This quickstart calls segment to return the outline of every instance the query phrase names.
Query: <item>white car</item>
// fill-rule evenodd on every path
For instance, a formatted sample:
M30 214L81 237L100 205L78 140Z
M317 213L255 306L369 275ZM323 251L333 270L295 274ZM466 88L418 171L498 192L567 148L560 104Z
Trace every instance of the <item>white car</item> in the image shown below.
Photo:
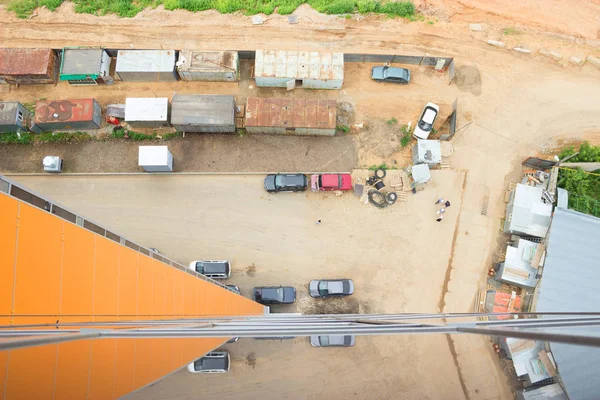
M439 106L433 103L428 102L424 108L418 121L414 129L413 136L417 139L427 140L430 133L437 118L439 111Z
M225 352L210 352L204 356L188 365L188 371L192 373L224 373L229 371L230 362L230 358L229 353Z
M217 279L225 279L229 278L231 273L229 261L225 260L197 260L191 262L188 267L189 269L201 274L210 278Z

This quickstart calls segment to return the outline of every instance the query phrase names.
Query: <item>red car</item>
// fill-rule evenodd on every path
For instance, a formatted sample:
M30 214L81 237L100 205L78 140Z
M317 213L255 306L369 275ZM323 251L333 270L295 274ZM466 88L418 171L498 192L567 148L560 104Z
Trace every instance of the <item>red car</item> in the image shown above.
M316 174L311 176L311 188L313 191L324 190L322 191L337 190L348 190L352 189L352 179L350 174L324 174L320 175Z

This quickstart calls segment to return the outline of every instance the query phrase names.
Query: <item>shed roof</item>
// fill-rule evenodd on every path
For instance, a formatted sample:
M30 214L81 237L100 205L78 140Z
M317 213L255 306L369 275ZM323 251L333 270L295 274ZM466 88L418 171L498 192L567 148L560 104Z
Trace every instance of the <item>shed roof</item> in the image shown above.
M119 50L117 54L116 72L170 72L174 70L175 66L175 50Z
M531 265L536 251L539 244L520 238L516 247L511 246L507 246L504 264L499 274L499 279L514 283L520 286L534 287L537 281L536 276L538 272L537 267Z
M247 98L246 119L245 125L248 127L273 127L296 128L331 129L335 129L336 125L336 100L318 100L283 98Z
M9 48L4 48L0 50L0 75L44 75L48 72L48 64L52 61L53 49L31 49Z
M226 126L235 125L234 112L235 104L234 97L230 95L174 95L171 104L171 125L177 125Z
M69 48L65 48L62 54L61 75L95 75L99 74L104 50L102 49L89 49Z
M287 50L256 50L255 69L254 73L255 77L270 77L298 79L337 80L343 80L344 74L344 58L343 53L331 52L285 51Z
M431 164L436 164L441 163L442 158L441 145L440 140L417 140L417 144L415 146L417 153L417 157L420 162Z
M598 246L600 235L600 218L561 208L556 208L550 229L543 275L539 284L539 296L536 308L537 312L597 312L600 301L600 246ZM597 376L600 363L600 348L554 343L550 345L564 386L570 400L597 399L599 388ZM590 334L591 329L587 326L585 334Z
M168 98L126 98L125 113L125 121L167 121L168 105Z
M35 109L35 115L34 119L36 124L60 122L89 121L93 120L94 116L94 99L70 99L66 100L46 100L36 102Z
M520 184L515 187L512 215L510 222L510 230L521 232L534 236L541 237L545 236L550 225L552 209L552 205L542 202L542 193L543 189L540 187L536 187Z
M207 51L185 50L179 53L177 64L177 69L181 71L204 72L233 72L237 71L238 65L238 51Z
M19 102L0 102L0 125L14 125L16 121L16 114L18 107Z

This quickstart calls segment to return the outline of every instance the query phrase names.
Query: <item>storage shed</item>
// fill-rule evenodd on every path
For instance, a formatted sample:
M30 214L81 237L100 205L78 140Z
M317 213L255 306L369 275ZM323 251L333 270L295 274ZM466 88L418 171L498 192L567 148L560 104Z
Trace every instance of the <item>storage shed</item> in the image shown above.
M239 81L239 57L237 51L204 51L186 50L180 52L176 65L178 74L181 79L187 81Z
M67 100L54 100L38 101L35 106L35 111L34 124L31 130L37 133L44 131L61 130L77 130L98 129L101 125L101 108L95 99L69 99Z
M223 133L235 133L235 101L233 95L174 95L172 99L171 120L171 125L181 132Z
M111 61L111 58L105 50L97 48L93 49L79 48L64 48L62 52L62 56L60 72L60 81L67 81L71 84L76 85L95 85L99 83L112 83L113 80L109 73Z
M139 146L139 150L138 165L143 168L147 172L173 172L173 157L168 148L168 146Z
M542 199L543 193L543 188L530 186L522 184L517 184L515 188L511 192L509 200L507 204L504 228L505 233L538 237L545 237L550 225L552 212L552 204L548 204Z
M413 146L412 157L413 164L424 164L435 165L441 163L442 158L441 151L441 144L439 140L417 140L417 143Z
M0 102L0 132L16 132L20 133L28 131L31 114L23 105L17 102Z
M344 53L272 50L257 50L256 54L254 75L257 87L281 87L291 89L298 87L313 89L340 89L343 83L344 73Z
M125 121L133 127L154 127L167 126L169 125L168 116L168 98L126 98L125 111Z
M116 73L122 81L135 82L177 81L177 75L175 69L175 50L121 50L117 52Z
M50 84L56 82L59 69L59 59L53 49L32 49L4 48L0 50L0 78L9 84Z
M248 98L246 108L246 118L245 122L246 130L250 133L294 134L303 135L321 135L334 136L336 129L336 100L318 100L283 98Z
M496 278L501 281L513 284L520 287L529 288L534 288L537 282L538 268L542 258L537 259L537 265L535 256L538 249L539 244L520 238L516 242L514 246L508 245L506 251L506 257L504 262L501 262Z

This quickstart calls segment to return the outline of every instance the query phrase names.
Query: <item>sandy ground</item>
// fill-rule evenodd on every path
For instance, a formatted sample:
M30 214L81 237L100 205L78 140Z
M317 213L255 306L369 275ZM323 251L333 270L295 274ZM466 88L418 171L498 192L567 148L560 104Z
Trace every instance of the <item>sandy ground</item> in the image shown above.
M461 196L464 173L453 171L434 171L433 179L426 189L408 197L408 201L381 210L361 203L349 192L338 198L333 193L267 194L262 187L263 176L216 176L12 177L17 181L96 221L140 244L158 248L162 253L185 263L198 258L230 259L233 265L232 277L226 282L240 286L243 295L249 296L252 287L260 285L294 285L298 290L296 305L273 307L273 311L316 313L333 310L348 313L436 312L443 288ZM289 398L315 398L324 394L337 398L341 393L367 399L375 389L380 394L400 390L410 398L446 399L464 396L445 337L419 337L397 337L358 338L356 348L330 351L310 348L307 339L297 339L293 344L246 339L230 346L234 359L231 374L220 377L189 375L185 370L139 393L140 398L193 398L201 393L214 399L227 387L225 398L279 398L283 395ZM353 278L356 292L349 298L320 300L308 297L307 284L312 278ZM453 201L442 224L435 221L435 201L440 192ZM247 362L250 352L256 361ZM323 385L333 379L336 385ZM221 381L225 386L208 384ZM336 354L331 359L323 354Z

